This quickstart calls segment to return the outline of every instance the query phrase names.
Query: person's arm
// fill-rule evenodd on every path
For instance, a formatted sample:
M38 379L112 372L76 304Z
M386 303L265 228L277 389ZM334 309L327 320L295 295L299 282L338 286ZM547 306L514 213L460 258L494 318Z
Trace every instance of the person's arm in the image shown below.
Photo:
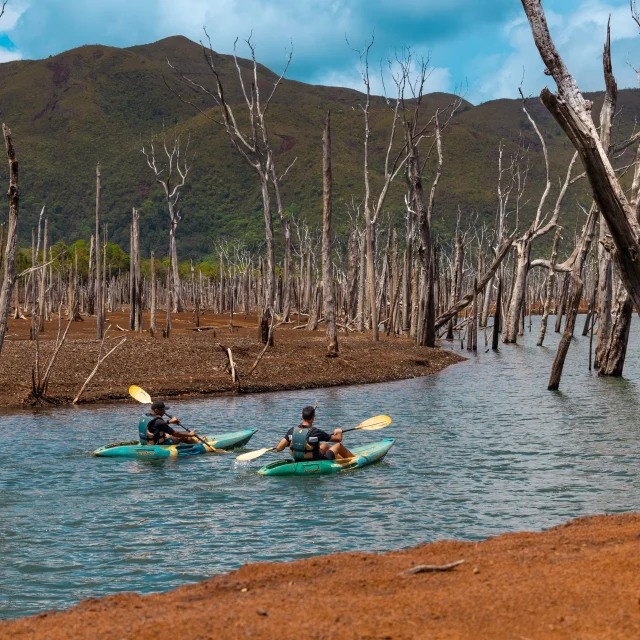
M281 440L275 448L276 452L280 452L282 451L289 446L289 443L286 437L281 439Z
M191 440L195 435L195 433L191 431L186 432L182 432L174 431L173 435L172 436L173 438L182 441L187 440Z
M343 437L342 436L342 429L335 429L333 434L330 436L329 441L334 442L342 442Z

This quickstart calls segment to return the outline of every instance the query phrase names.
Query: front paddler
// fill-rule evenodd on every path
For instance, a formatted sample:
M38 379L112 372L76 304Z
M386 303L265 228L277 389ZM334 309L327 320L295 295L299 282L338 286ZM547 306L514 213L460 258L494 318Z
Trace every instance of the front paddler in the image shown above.
M342 429L335 429L332 435L314 427L315 411L314 407L308 406L302 410L302 421L300 425L290 428L276 447L276 451L280 452L289 447L291 455L295 461L324 460L322 459L333 460L337 458L350 458L354 456L347 448L342 445Z
M152 403L150 413L143 415L139 422L139 431L140 443L144 445L170 445L182 443L192 443L197 442L194 432L190 431L181 432L174 430L171 424L180 424L179 418L171 417L167 422L163 418L166 414L167 407L162 400L157 400Z

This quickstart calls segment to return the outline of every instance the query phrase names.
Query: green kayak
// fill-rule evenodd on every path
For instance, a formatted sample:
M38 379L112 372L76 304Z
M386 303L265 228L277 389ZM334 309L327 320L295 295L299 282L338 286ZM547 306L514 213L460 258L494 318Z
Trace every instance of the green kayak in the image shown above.
M210 453L215 449L230 449L245 445L257 431L257 429L250 429L203 437L210 446L204 444L200 442L192 444L164 445L141 445L138 441L114 443L102 447L94 451L93 455L101 457L155 458L182 457Z
M396 439L389 438L381 441L357 447L351 449L354 457L345 459L298 462L291 460L280 460L271 463L259 469L258 474L268 476L303 475L324 475L367 466L383 459Z

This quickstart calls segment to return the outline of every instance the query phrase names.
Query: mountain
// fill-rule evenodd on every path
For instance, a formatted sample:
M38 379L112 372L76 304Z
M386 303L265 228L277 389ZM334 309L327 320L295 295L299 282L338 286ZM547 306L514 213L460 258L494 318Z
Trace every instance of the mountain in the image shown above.
M81 47L44 60L8 62L0 65L0 118L10 126L20 165L22 210L20 244L27 244L41 206L45 203L54 240L89 239L94 223L96 161L102 162L102 217L109 225L109 238L127 248L131 207L140 207L142 248L164 254L167 246L167 217L160 186L156 184L140 150L142 142L166 129L171 137L176 132L189 140L190 171L182 202L182 220L177 231L180 258L200 257L211 252L217 238L239 236L256 245L263 239L263 213L256 174L237 154L222 128L181 100L166 84L186 94L199 108L208 113L213 102L178 83L166 60L195 80L213 88L212 76L199 45L183 37L171 37L152 44L122 49L97 45ZM271 142L278 149L277 160L280 172L297 157L282 190L285 207L317 225L321 219L321 143L323 122L328 108L332 114L334 204L338 233L348 226L347 203L362 198L363 95L351 89L310 85L285 79L276 93L268 114ZM444 171L436 204L435 225L439 233L449 234L455 226L459 206L464 219L475 211L482 221L491 222L496 206L498 144L504 139L506 157L517 146L521 133L529 151L528 187L521 218L532 216L544 183L544 167L540 145L517 100L497 100L474 106L465 101L444 135ZM573 149L541 103L533 98L528 106L547 142L554 186L564 174ZM385 101L380 97L372 99L372 166L380 172L392 117ZM215 54L228 99L242 119L243 102L232 57ZM640 112L640 90L620 91L619 135L628 134ZM393 221L404 211L404 181L400 175L389 194L385 212ZM450 103L451 95L436 93L424 97L424 112L429 113ZM259 67L258 85L265 94L277 76L266 67ZM570 220L576 220L575 198L567 198ZM6 163L0 163L0 182L7 184ZM602 95L593 94L594 110L599 111ZM427 165L425 175L430 181L434 166ZM250 70L250 61L239 61L245 72ZM585 198L585 183L575 191ZM632 158L630 149L620 163Z

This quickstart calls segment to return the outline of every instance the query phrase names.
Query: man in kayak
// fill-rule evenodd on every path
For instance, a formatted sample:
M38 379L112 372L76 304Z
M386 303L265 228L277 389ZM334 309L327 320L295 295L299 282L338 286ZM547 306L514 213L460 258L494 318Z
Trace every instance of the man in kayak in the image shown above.
M335 429L332 435L314 427L315 411L314 407L308 406L302 410L302 422L299 426L290 428L275 449L279 452L288 447L293 458L297 461L343 458L350 458L354 456L347 448L342 445L342 429Z
M180 424L179 420L173 416L167 423L163 418L167 408L162 400L157 400L152 403L150 414L145 415L140 421L139 426L141 444L156 445L170 445L182 443L190 443L197 442L194 432L190 431L182 432L174 430L170 425L173 424Z

